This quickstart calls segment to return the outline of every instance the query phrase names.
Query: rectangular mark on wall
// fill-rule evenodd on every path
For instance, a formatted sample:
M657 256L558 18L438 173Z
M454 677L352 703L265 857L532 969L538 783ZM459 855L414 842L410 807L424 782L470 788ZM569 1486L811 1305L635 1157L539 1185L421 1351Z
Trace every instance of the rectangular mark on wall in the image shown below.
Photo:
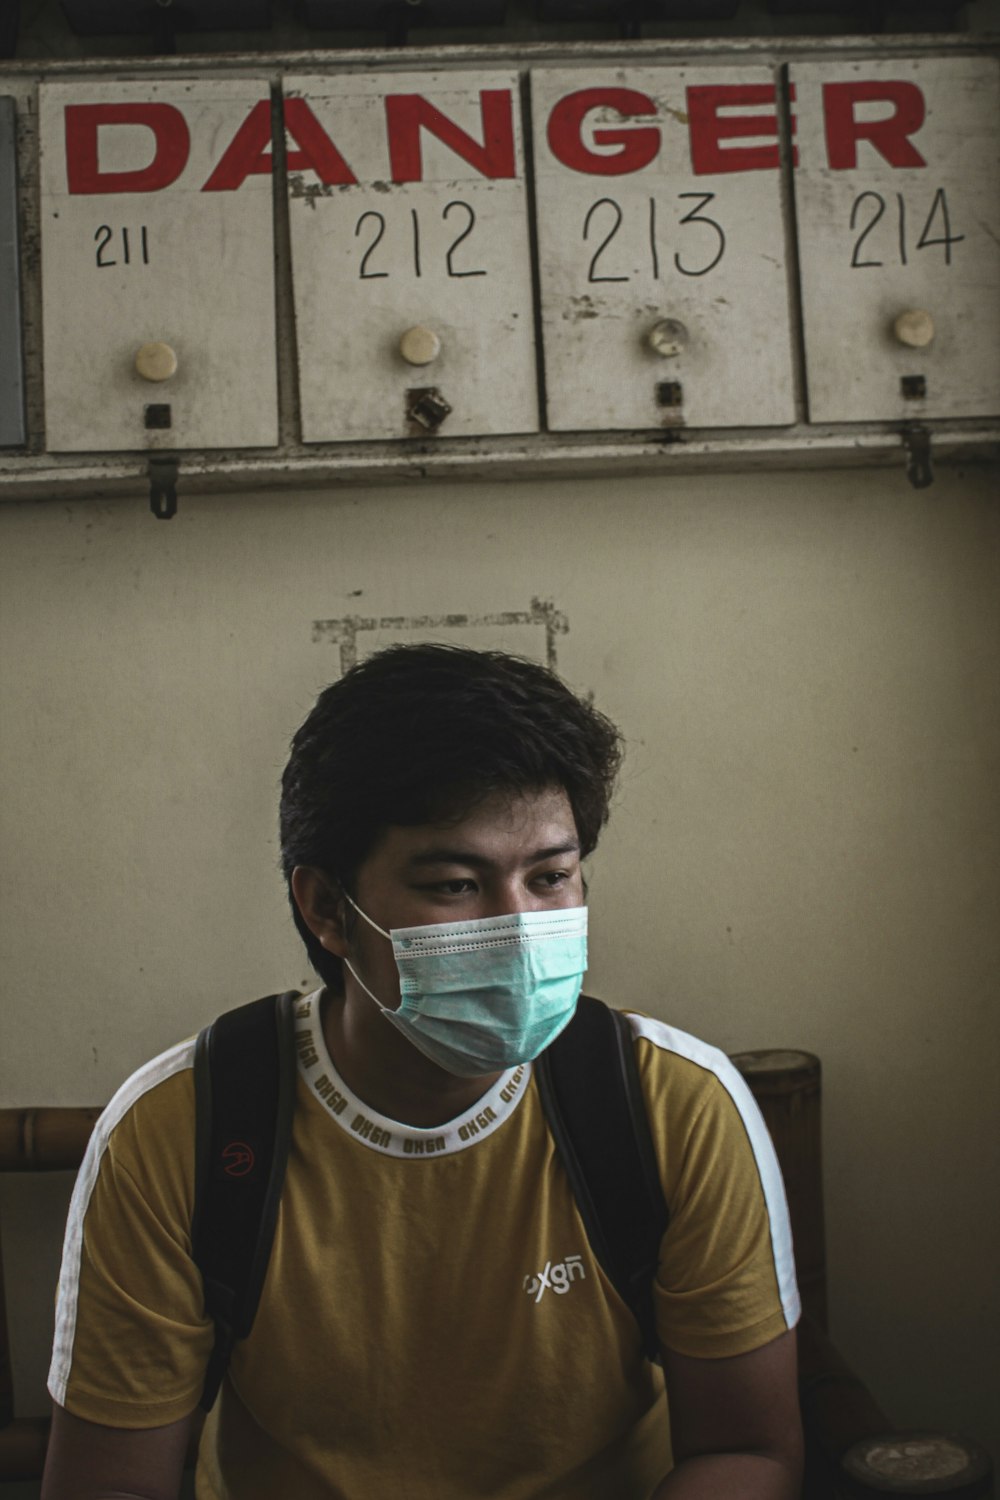
M375 652L390 645L433 641L482 649L502 650L541 662L553 670L557 670L557 637L568 632L568 618L550 601L533 598L528 610L514 610L484 614L448 613L407 616L367 616L355 615L334 619L313 621L313 642L335 646L339 649L341 674Z

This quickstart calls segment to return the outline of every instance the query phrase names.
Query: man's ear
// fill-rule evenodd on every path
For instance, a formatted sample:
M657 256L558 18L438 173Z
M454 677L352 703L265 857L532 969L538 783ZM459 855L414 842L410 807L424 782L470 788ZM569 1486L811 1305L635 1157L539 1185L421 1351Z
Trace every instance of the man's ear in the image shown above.
M344 918L346 903L336 884L329 875L314 867L296 865L291 874L291 889L303 921L325 950L338 957L345 957L351 949L346 933Z

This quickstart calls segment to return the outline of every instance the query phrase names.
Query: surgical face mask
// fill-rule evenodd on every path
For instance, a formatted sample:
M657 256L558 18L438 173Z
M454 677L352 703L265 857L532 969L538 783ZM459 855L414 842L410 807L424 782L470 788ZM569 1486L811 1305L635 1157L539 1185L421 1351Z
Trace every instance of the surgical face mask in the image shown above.
M587 910L584 906L393 929L385 933L348 897L351 905L374 929L391 942L400 978L401 1003L398 1010L389 1009L370 991L348 960L343 960L357 982L387 1018L422 1053L450 1073L469 1077L496 1072L537 1057L568 1024L575 1010L587 964Z

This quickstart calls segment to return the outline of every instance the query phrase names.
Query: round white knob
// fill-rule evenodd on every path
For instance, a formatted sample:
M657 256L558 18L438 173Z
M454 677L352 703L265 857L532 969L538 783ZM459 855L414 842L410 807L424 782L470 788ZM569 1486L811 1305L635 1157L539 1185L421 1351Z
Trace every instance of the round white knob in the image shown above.
M687 348L689 341L688 331L684 324L674 319L663 319L654 324L649 330L646 336L647 345L658 355L665 358L675 357L679 355Z
M139 375L148 381L159 382L170 379L177 372L178 362L176 353L167 343L157 341L144 344L137 352L135 358L135 367Z
M424 366L434 361L439 355L441 348L441 342L437 334L425 327L418 325L405 331L400 339L399 350L404 360L415 366Z
M906 310L896 318L893 325L895 336L900 343L913 348L923 348L930 344L934 337L935 331L932 315L928 311L921 309Z

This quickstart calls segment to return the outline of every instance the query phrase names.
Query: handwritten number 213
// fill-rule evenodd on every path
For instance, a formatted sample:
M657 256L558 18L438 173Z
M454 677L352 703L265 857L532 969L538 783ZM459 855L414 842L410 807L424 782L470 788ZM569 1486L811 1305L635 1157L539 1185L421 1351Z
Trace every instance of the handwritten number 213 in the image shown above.
M698 200L679 221L680 225L703 226L707 236L701 265L682 257L681 251L675 252L673 259L676 270L686 276L702 276L714 269L722 259L726 248L725 232L720 224L702 211L716 198L714 193L681 193L677 198ZM592 229L594 237L604 232L591 257L588 269L587 282L625 282L632 278L628 275L609 274L605 266L601 265L602 258L621 228L624 216L620 204L609 196L595 202L588 211L583 224L583 239L590 242ZM660 272L656 198L650 197L648 201L648 246L651 272L655 280L659 278Z

